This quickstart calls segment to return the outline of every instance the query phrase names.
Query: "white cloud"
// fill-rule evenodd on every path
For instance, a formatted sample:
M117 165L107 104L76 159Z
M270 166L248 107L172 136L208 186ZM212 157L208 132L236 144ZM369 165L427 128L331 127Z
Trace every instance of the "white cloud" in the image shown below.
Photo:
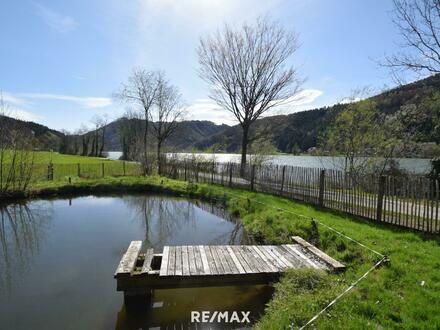
M23 105L28 103L28 101L22 98L20 98L9 93L1 92L0 93L0 100L1 98L4 102L8 104Z
M338 103L342 104L346 104L360 101L362 99L359 97L352 97L348 98L344 98Z
M111 98L103 97L82 97L76 96L55 94L39 93L24 93L18 94L21 98L38 99L55 100L62 101L66 101L75 103L85 108L93 109L94 108L101 108L109 106L112 104Z
M72 17L64 15L38 3L34 2L34 5L36 9L36 14L44 21L46 25L58 32L63 33L71 31L75 29L78 25L76 21Z
M26 121L31 121L35 122L41 120L43 117L23 109L14 107L8 107L7 112L4 114L10 117Z
M194 103L185 108L187 115L185 119L190 120L206 120L214 122L216 124L221 124L234 125L238 124L238 122L232 113L219 107L216 103L209 99L196 99Z
M186 107L188 120L208 120L218 124L237 125L238 121L233 114L217 105L216 103L209 99L197 99L190 106ZM292 113L314 108L313 104L317 98L323 94L322 91L314 89L307 89L302 91L282 104L275 107L267 111L264 115L266 117L275 115Z

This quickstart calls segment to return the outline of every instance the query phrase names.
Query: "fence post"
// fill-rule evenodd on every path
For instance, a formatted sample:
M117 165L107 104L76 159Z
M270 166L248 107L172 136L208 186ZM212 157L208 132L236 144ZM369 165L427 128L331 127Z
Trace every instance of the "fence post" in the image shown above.
M102 173L102 177L104 177L105 173L104 168L104 163L101 164Z
M123 176L126 176L126 166L125 161L121 162L123 163Z
M211 184L213 184L214 180L214 176L215 164L213 160L212 164L212 168L211 171L212 169L211 178Z
M326 170L324 169L322 169L320 173L319 182L319 206L323 207L324 205L324 201L325 183L325 176Z
M230 163L229 164L229 186L232 186L232 172L233 170L232 165L234 164Z
M49 181L52 180L53 180L53 165L54 164L50 163L48 165L48 172L47 176Z
M257 165L253 164L251 168L251 176L250 189L253 190L254 190L254 186L255 172L255 166Z
M196 163L196 182L198 182L199 170L199 163Z
M80 177L81 175L80 163L78 163L77 166L77 176Z
M284 193L283 192L284 187L285 173L286 166L284 165L282 168L282 174L281 185L280 194Z
M382 175L381 177L380 175L379 181L377 201L376 220L379 221L383 220L382 219L383 203L385 191L386 176Z
M184 181L187 181L187 162L185 159L184 164Z

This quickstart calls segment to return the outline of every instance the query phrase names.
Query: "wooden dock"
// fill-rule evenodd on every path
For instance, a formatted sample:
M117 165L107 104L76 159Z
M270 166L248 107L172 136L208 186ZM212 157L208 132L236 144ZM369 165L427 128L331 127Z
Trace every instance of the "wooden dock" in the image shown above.
M295 244L277 245L216 245L206 246L202 245L186 246L164 246L162 254L154 254L153 249L147 249L146 253L141 253L142 241L132 241L127 251L122 258L114 276L117 280L117 291L123 291L129 295L139 295L148 294L152 289L204 286L221 286L243 284L261 284L268 283L278 280L281 274L287 269L310 268L339 272L346 267L299 237L294 237Z

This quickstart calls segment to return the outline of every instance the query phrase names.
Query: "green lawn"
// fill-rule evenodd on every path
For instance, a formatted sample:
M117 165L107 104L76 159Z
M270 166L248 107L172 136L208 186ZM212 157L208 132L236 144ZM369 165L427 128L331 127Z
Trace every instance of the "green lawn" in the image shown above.
M90 157L75 155L71 155L61 154L57 152L40 151L35 153L35 164L48 164L52 160L52 164L75 164L79 163L84 164L93 164L105 162L118 162L120 161L109 160L104 158L94 157Z
M304 324L334 298L368 270L380 257L327 229L311 219L315 219L338 230L389 257L390 262L374 271L351 291L317 319L313 326L319 329L440 329L440 236L430 236L370 222L339 213L320 210L311 206L264 194L204 184L196 184L156 177L108 177L89 180L74 178L70 186L64 181L42 182L34 184L31 189L33 194L81 193L135 191L155 191L224 201L231 213L241 217L246 229L258 243L288 243L292 235L298 235L312 242L321 249L347 266L347 270L341 274L330 274L309 270L289 271L276 286L275 294L256 327L263 329L284 329L293 324L295 328ZM292 212L286 212L274 207Z

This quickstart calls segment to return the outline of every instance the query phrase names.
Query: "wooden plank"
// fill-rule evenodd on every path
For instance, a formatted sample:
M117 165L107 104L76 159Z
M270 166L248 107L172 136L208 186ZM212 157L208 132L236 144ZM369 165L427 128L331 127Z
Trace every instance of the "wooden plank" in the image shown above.
M269 269L264 261L255 251L251 246L245 246L245 248L250 255L253 261L259 272L264 273L270 272Z
M226 246L220 246L220 250L221 249L226 260L233 274L239 274L240 272L236 266L235 263L230 254L229 251Z
M169 261L167 275L170 276L174 276L175 274L175 263L176 259L175 256L176 254L175 247L171 246L169 248Z
M339 270L346 269L344 265L338 261L332 258L306 241L300 237L298 236L294 236L293 239L295 241L317 256L328 264L335 270Z
M245 269L244 269L239 260L232 249L231 246L226 246L226 248L229 253L229 254L235 265L235 266L240 274L242 274L246 273Z
M188 251L188 247L186 246L182 246L182 272L183 276L189 276L190 274L189 262Z
M280 271L286 267L286 265L279 261L277 257L273 254L269 247L270 246L264 245L266 246L260 246L260 250L265 254L270 262Z
M266 252L272 256L272 260L277 263L279 268L282 270L283 270L290 267L290 263L288 263L284 262L285 258L279 258L279 256L278 254L274 252L274 246L268 246L270 245L266 246L265 247Z
M196 275L202 275L204 271L203 268L202 260L201 259L201 255L200 251L197 246L194 246L193 248L195 259L194 257L196 268Z
M198 248L199 248L201 257L203 270L205 275L207 275L211 274L210 267L209 269L209 264L207 258L204 248L202 245L199 245Z
M211 254L213 258L213 260L215 264L218 274L224 274L225 272L225 271L222 264L221 263L220 258L217 252L216 246L210 246L209 249L210 247Z
M197 270L196 266L195 261L194 247L192 246L188 246L188 253L189 265L190 275L195 275L197 274Z
M215 275L219 274L219 272L216 267L215 262L211 253L210 247L208 246L204 246L205 253L207 257L208 262L211 273L211 274Z
M288 259L283 256L283 251L278 248L277 246L273 246L272 249L273 253L278 256L278 257L287 267L288 268L294 268L295 266L295 265L291 263Z
M245 246L239 246L239 250L241 254L248 264L251 269L251 272L254 273L259 273L260 271L255 260L254 259L252 253L249 252Z
M168 266L169 254L169 246L164 246L163 250L161 266L159 274L159 276L163 276L167 275Z
M144 262L143 264L141 273L148 273L151 269L151 264L154 254L154 250L152 249L148 249L146 253L145 252Z
M311 267L315 269L320 269L323 268L319 265L310 260L308 257L293 245L284 245L304 261Z
M252 247L260 256L264 261L266 265L270 272L278 272L278 268L270 261L269 260L267 256L260 250L258 246L252 246Z
M131 241L131 242L126 252L123 256L116 270L115 275L130 274L133 270L136 264L136 262L142 246L142 241Z
M291 261L291 263L295 265L295 267L293 268L309 267L308 263L302 258L297 254L295 253L285 245L281 245L280 247L282 250L283 248L285 252L284 256Z
M243 257L241 254L239 246L237 246L233 245L235 246L230 246L230 247L233 251L235 255L239 261L241 265L244 269L246 273L252 273L252 269L251 268L247 262Z
M183 274L182 263L182 248L181 246L177 246L175 247L176 253L176 262L175 271L175 275L180 276L184 275Z
M231 270L229 265L226 260L224 255L223 252L219 246L215 246L215 249L222 265L223 266L224 274L232 274L232 270Z

